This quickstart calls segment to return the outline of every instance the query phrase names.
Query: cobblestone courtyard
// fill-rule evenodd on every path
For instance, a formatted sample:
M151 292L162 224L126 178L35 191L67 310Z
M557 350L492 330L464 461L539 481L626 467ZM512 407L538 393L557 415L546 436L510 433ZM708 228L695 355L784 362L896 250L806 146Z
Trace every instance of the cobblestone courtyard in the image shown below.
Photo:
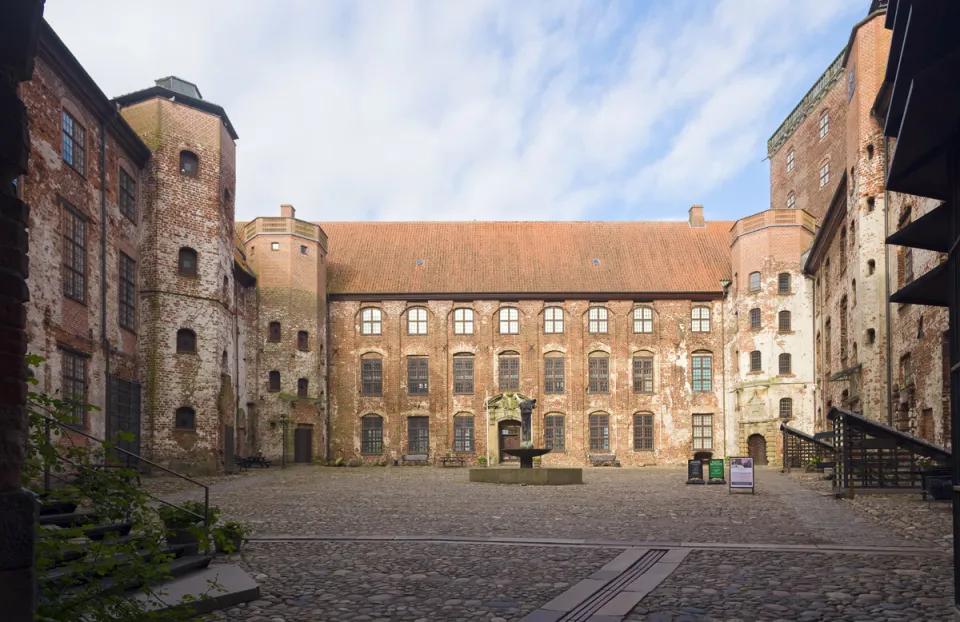
M949 620L952 583L949 548L949 507L919 502L919 495L860 496L852 502L827 496L828 486L810 476L759 470L756 494L730 494L726 486L686 486L682 469L586 469L584 486L524 487L467 483L466 469L410 468L301 468L260 470L211 480L211 500L223 510L224 519L243 521L253 528L252 542L235 559L264 586L261 600L216 614L220 620L518 620L574 587L630 547L656 546L691 550L679 566L629 613L625 619L664 622L719 620ZM149 485L169 499L197 498L161 479ZM925 526L901 534L900 525L908 518Z

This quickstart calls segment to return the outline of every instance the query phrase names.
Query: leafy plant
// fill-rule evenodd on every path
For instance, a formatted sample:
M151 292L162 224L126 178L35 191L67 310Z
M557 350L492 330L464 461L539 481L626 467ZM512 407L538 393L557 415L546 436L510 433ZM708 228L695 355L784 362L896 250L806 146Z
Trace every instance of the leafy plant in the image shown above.
M250 532L248 527L238 522L229 521L219 526L213 528L213 536L217 550L229 554L236 552L245 542Z
M487 459L485 456L481 456L477 458L477 460L478 464L482 465L486 465L487 463Z
M205 507L203 502L195 501L184 501L179 506L161 505L157 508L157 514L167 528L181 528L202 525ZM213 525L220 517L220 509L216 505L208 509L207 515L208 519L207 524Z

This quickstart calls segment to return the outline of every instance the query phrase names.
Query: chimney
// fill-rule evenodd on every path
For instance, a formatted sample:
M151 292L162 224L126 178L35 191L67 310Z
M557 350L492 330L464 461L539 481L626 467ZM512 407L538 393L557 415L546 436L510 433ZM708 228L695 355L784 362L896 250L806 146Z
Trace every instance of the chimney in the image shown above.
M287 204L283 204L279 207L281 207L281 217L295 218L295 209L293 205Z
M693 228L703 228L706 226L703 214L703 205L692 205L689 210L689 225Z

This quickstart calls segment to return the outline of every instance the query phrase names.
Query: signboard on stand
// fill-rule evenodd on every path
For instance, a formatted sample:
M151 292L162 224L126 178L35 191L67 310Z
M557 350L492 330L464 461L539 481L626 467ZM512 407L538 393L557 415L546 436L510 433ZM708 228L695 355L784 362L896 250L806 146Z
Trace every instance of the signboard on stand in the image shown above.
M726 483L725 476L725 467L723 459L711 459L709 463L709 469L708 476L709 474L708 484L722 484Z
M749 489L753 495L755 490L754 467L754 463L753 458L747 457L732 457L730 460L730 489Z
M699 460L688 460L688 475L687 484L704 484L703 473L703 463Z

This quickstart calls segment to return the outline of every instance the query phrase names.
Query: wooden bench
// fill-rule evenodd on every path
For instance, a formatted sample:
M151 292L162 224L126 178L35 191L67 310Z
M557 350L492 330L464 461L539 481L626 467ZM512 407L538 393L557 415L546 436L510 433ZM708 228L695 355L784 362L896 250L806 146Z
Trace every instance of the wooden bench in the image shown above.
M464 467L466 462L464 457L460 456L445 456L440 458L441 463L444 468L449 464Z
M420 464L424 465L428 464L428 455L424 454L406 454L401 457L402 464L406 465L408 463Z
M616 460L615 455L590 455L589 459L592 466L602 466L606 465L619 466L619 464Z

